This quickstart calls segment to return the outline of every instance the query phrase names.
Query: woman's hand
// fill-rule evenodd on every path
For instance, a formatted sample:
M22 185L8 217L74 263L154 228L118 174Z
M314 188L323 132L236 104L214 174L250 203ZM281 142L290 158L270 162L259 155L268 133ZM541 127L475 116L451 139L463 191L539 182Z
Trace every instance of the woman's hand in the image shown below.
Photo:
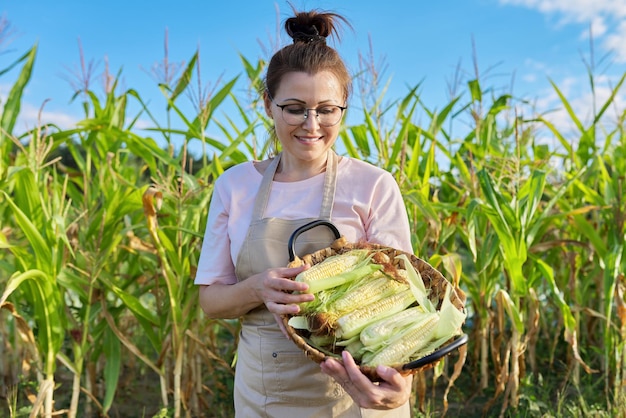
M298 293L308 291L308 284L294 281L293 278L298 274L308 268L307 264L305 266L293 268L278 268L270 269L255 276L255 287L258 295L270 312L280 315L289 314L297 314L300 309L298 305L300 303L314 300L314 295L306 293Z
M298 304L314 300L314 295L306 293L299 293L308 291L308 284L294 281L292 277L309 268L308 264L303 266L294 268L273 268L254 276L256 292L267 308L274 316L283 334L288 338L289 337L282 320L281 315L294 315L299 313L300 309Z
M409 400L412 388L412 376L404 377L395 369L385 366L378 366L376 370L382 381L374 385L360 370L349 353L345 349L342 353L343 363L331 358L324 360L321 364L322 372L334 378L346 391L360 407L374 409L393 409L401 406Z
M300 294L292 292L305 292L309 289L307 284L293 281L294 276L310 267L306 265L298 268L274 268L254 275L245 280L239 281L233 278L233 284L224 284L218 283L210 285L200 286L199 297L200 305L209 318L238 318L263 304L276 316L287 314L297 314L299 310L299 303L310 301L314 299L314 295L305 293Z

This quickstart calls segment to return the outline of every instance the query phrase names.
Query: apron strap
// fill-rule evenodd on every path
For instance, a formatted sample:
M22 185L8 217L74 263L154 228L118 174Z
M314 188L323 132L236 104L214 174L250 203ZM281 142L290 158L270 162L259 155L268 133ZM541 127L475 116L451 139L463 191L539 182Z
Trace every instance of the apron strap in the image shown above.
M255 200L252 216L252 222L257 221L262 219L266 207L269 199L272 182L280 161L282 153L278 153L273 159L270 164L264 172L261 184Z
M320 210L320 219L331 220L331 214L334 202L335 191L337 176L338 156L333 150L329 149L327 156L327 164L325 176L322 202ZM252 216L252 221L257 221L262 219L269 199L272 182L281 159L282 153L274 157L270 164L264 172L262 181L254 205Z
M331 219L331 214L334 202L335 192L337 177L338 156L332 149L328 149L327 163L323 193L323 198L319 218L330 221Z

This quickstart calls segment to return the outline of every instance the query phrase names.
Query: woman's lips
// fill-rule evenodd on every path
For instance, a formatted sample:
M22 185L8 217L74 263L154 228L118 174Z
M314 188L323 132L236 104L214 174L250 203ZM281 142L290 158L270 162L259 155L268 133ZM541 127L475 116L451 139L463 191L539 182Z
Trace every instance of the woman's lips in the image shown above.
M322 139L322 137L307 137L297 136L296 138L300 141L309 143L316 142Z

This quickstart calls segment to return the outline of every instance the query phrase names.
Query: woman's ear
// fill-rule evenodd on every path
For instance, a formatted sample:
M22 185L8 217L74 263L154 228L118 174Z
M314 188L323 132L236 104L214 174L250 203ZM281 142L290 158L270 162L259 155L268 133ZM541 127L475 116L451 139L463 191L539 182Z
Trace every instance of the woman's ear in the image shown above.
M272 113L272 102L266 89L263 94L264 104L266 113L268 117L273 118Z

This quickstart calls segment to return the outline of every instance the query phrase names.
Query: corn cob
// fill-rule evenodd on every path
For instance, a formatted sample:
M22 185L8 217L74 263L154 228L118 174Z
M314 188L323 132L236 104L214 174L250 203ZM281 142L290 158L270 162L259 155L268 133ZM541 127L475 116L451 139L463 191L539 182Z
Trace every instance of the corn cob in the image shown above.
M363 261L367 254L362 251L351 251L346 253L330 257L325 260L298 274L295 279L297 281L307 283L310 287L313 282L332 277L354 270Z
M330 309L336 313L341 315L355 309L356 307L369 305L382 298L398 292L404 289L408 289L408 284L404 284L389 278L381 273L378 277L368 281L350 290L339 298L331 305Z
M380 365L394 365L404 363L416 352L429 343L432 335L435 331L440 316L436 313L424 315L423 319L414 324L404 332L392 338L386 346L377 353L372 356L363 356L363 364L373 367Z
M420 316L425 313L423 307L419 306L415 306L407 309L397 314L380 320L369 325L360 332L360 341L367 347L374 347L386 341L400 330L408 325L418 321Z
M404 290L400 292L379 300L371 305L363 306L341 317L337 321L337 325L336 336L339 338L348 339L356 335L370 323L377 320L402 311L415 302L415 298L410 290Z
M338 318L360 307L371 305L384 298L409 288L408 283L401 283L389 278L379 271L361 277L357 277L355 283L337 290L334 295L329 296L327 305L325 292L321 292L316 295L322 302L318 305L307 305L301 306L304 312L308 317L309 330L315 333L333 333L337 326ZM361 267L349 273L358 276L362 274ZM378 269L379 265L370 265L372 269ZM327 279L320 279L314 286Z

